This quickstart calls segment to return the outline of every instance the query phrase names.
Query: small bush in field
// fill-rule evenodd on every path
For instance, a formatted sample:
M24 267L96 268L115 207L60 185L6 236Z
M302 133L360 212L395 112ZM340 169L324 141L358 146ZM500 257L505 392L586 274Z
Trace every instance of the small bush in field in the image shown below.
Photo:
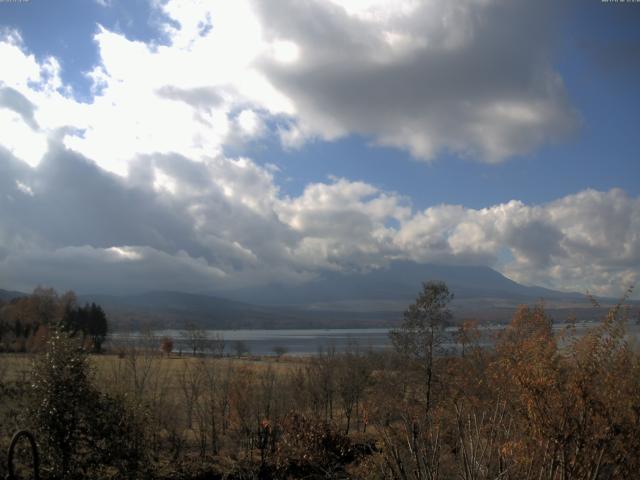
M345 466L354 460L355 455L349 437L341 433L330 424L306 417L299 414L290 414L283 422L278 440L275 447L275 462L276 471L285 478L323 478L327 475L331 478L343 478Z
M173 350L174 346L174 342L172 338L166 336L161 339L160 346L160 351L164 354L168 356L170 355Z

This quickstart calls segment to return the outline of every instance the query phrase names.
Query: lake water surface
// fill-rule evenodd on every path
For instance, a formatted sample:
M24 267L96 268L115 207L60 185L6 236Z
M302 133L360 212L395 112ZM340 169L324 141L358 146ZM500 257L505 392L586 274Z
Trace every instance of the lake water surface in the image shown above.
M224 338L225 348L225 353L233 354L237 343L241 341L252 355L273 355L276 348L283 348L288 354L297 355L311 355L330 348L340 352L344 351L350 346L362 349L378 350L390 347L388 335L389 329L385 328L371 328L367 329L300 329L264 330L206 330L206 336L210 341L216 338ZM189 332L182 330L162 330L153 332L153 336L159 339L166 336L174 339L174 352L184 351L188 353L190 349ZM136 333L115 333L108 339L115 344L125 341L141 340L144 335Z
M289 355L311 355L332 348L341 353L350 347L365 350L380 350L392 347L388 335L390 328L366 328L364 329L292 329L270 330L206 330L206 338L210 341L216 338L224 339L226 354L233 354L236 350L236 344L241 341L252 355L273 355L276 348L283 348ZM190 352L189 332L184 330L158 330L146 335L134 332L117 332L110 335L109 341L112 345L140 341L151 342L158 346L162 337L171 337L174 341L174 352ZM496 334L503 326L481 326L483 337L482 344L491 345ZM456 328L452 326L446 330L443 348L450 351L458 349L453 339ZM629 337L635 341L639 338L640 330L637 325L630 325L628 329ZM579 334L594 323L579 323L576 328ZM553 327L557 330L564 328L564 324L558 324Z

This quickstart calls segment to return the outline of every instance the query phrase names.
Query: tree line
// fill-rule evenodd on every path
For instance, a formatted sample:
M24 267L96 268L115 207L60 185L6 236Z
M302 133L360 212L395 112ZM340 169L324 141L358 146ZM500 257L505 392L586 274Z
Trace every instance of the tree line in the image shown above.
M102 347L108 332L108 322L107 317L102 307L94 303L79 305L75 292L69 291L61 295L51 288L36 287L32 294L12 299L4 302L0 299L0 352L39 352L44 348L51 334L53 327L58 327L64 330L71 336L80 338L84 347L94 353L102 352Z

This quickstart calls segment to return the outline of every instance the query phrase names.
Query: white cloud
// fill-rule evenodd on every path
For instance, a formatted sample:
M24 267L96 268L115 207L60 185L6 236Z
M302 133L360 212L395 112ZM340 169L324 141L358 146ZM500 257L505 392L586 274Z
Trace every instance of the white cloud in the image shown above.
M62 98L58 92L63 86L59 76L60 68L56 59L50 57L38 62L32 54L26 53L21 37L17 31L9 30L0 33L0 64L5 66L0 77L0 145L31 166L37 166L47 149L47 137L50 126L46 115L42 116L40 107L47 103L56 102Z
M74 278L81 289L90 284L108 291L117 272L127 277L126 287L135 290L165 288L177 269L177 287L198 290L223 290L275 281L287 283L307 280L325 270L366 271L397 259L412 259L418 262L491 265L518 281L563 289L615 294L637 279L640 263L640 200L615 189L608 192L586 190L546 204L529 206L517 200L477 210L454 205L440 205L416 212L408 200L395 192L386 192L368 183L338 178L308 185L300 196L290 198L279 190L270 167L262 167L247 158L229 159L221 157L200 163L175 155L138 157L126 178L110 175L76 154L54 144L36 169L11 158L9 153L0 154L0 165L7 174L0 180L0 190L12 199L0 198L0 266L5 274L3 282L22 286L30 277L35 282L72 283ZM65 260L78 267L60 269ZM63 269L64 281L54 282Z
M302 137L294 128L284 130L284 145L296 145L305 138L319 137L328 140L354 133L370 136L378 143L407 150L418 159L432 159L443 151L450 151L476 160L498 162L528 152L545 143L563 138L577 126L577 116L567 101L562 80L546 59L554 21L553 2L470 0L459 2L407 1L308 1L277 0L270 3L254 2L263 26L265 39L270 42L290 41L299 51L299 60L288 65L266 54L261 57L260 68L272 84L293 102L296 120L308 134Z
M608 192L586 190L543 205L528 206L516 201L479 210L445 205L428 209L416 215L403 225L396 237L396 243L413 258L420 261L442 260L452 262L487 264L496 267L515 280L530 284L539 284L560 289L583 291L589 289L600 294L617 293L640 279L640 199L630 197L621 190L615 189ZM499 262L499 253L506 249L514 259L507 263Z
M250 109L245 109L240 112L236 118L236 123L241 133L241 135L250 138L255 138L262 135L266 128L264 122L256 112Z
M18 88L25 87L28 82L36 82L40 80L40 67L35 59L34 55L25 55L22 49L22 39L18 32L14 31L5 31L0 38L0 55L3 65L11 65L11 68L3 69L2 80L4 84L14 88Z
M274 59L279 62L288 64L293 63L299 60L300 56L300 48L293 42L285 40L278 40L272 43L272 54Z
M50 58L40 62L26 51L17 32L8 32L0 45L0 60L13 68L3 70L3 82L36 104L44 135L66 125L76 129L65 134L65 143L118 175L126 175L129 162L140 154L177 153L200 161L220 154L225 143L250 140L265 134L265 117L271 116L273 127L286 148L298 148L311 138L331 140L353 133L369 136L375 142L408 150L415 158L430 159L445 150L492 163L526 152L548 141L558 139L576 127L576 116L566 100L561 78L546 61L547 35L554 16L546 3L514 2L508 5L493 0L468 0L454 4L433 2L403 1L270 2L268 9L263 3L241 0L232 2L171 0L157 5L174 22L163 25L170 41L166 45L146 44L100 27L95 37L99 50L99 63L89 75L94 81L95 98L91 104L75 103L60 82L58 61ZM33 165L39 161L37 152L20 152L10 148ZM18 128L6 119L7 128Z
M6 148L16 156L32 166L36 166L40 161L46 150L47 146L47 142L45 137L25 123L23 117L16 113L7 109L0 108L0 140L0 144Z
M1 280L17 287L40 282L100 290L124 277L123 289L178 288L201 290L267 283L275 278L287 283L307 280L323 270L366 270L396 259L495 266L516 280L561 288L609 293L637 279L640 262L640 201L618 190L603 192L587 190L544 205L530 206L515 200L480 210L444 204L417 212L399 192L388 192L368 183L339 178L309 184L297 198L283 194L275 180L275 169L246 158L224 157L224 145L262 138L271 127L287 148L297 148L310 140L331 139L352 133L366 134L377 142L409 150L418 158L431 158L444 148L485 161L501 161L570 131L576 119L565 98L561 80L544 59L546 30L535 31L547 18L544 5L516 2L507 5L488 0L453 3L369 0L340 3L269 1L269 11L246 1L187 2L173 0L159 5L179 26L166 25L169 45L149 45L100 28L96 36L101 61L92 72L95 96L90 104L77 103L60 79L60 66L55 59L36 60L15 31L0 39L0 64L12 66L0 72L0 194L0 268L8 275ZM507 32L497 33L495 22L501 22Z

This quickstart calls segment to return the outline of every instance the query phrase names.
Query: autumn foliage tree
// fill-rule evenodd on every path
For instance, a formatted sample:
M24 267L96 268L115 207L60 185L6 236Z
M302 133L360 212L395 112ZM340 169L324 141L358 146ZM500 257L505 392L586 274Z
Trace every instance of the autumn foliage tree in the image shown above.
M496 346L496 356L493 366L495 388L494 398L503 398L507 403L513 424L512 438L503 445L504 461L517 471L534 471L543 478L555 479L632 478L634 470L640 466L638 461L640 424L640 375L638 354L629 347L625 334L625 316L620 305L611 308L601 323L578 336L571 325L563 334L554 334L551 321L541 304L533 308L521 307L508 327L502 332Z
M172 338L166 336L161 339L160 344L160 351L164 354L168 356L170 355L173 350L174 346L174 342Z
M85 348L96 353L100 352L108 333L108 321L105 313L101 307L93 303L82 306L78 305L76 294L70 291L60 295L53 289L49 288L37 287L31 295L12 299L0 307L0 350L11 350L19 352L29 351L34 352L41 350L46 342L52 329L59 326L75 337L80 337Z
M512 479L583 480L636 478L640 464L640 354L628 342L626 328L629 312L622 305L624 299L606 313L602 321L580 332L572 322L562 329L556 328L542 303L532 306L521 306L515 313L511 322L497 336L494 348L481 348L476 342L478 333L473 325L464 325L456 332L457 340L466 346L476 344L461 357L440 357L433 362L447 368L442 380L444 388L438 391L433 399L437 407L425 422L416 422L410 408L407 415L387 422L381 430L385 448L381 455L380 469L385 477L401 479L411 478ZM414 335L419 331L407 329Z

